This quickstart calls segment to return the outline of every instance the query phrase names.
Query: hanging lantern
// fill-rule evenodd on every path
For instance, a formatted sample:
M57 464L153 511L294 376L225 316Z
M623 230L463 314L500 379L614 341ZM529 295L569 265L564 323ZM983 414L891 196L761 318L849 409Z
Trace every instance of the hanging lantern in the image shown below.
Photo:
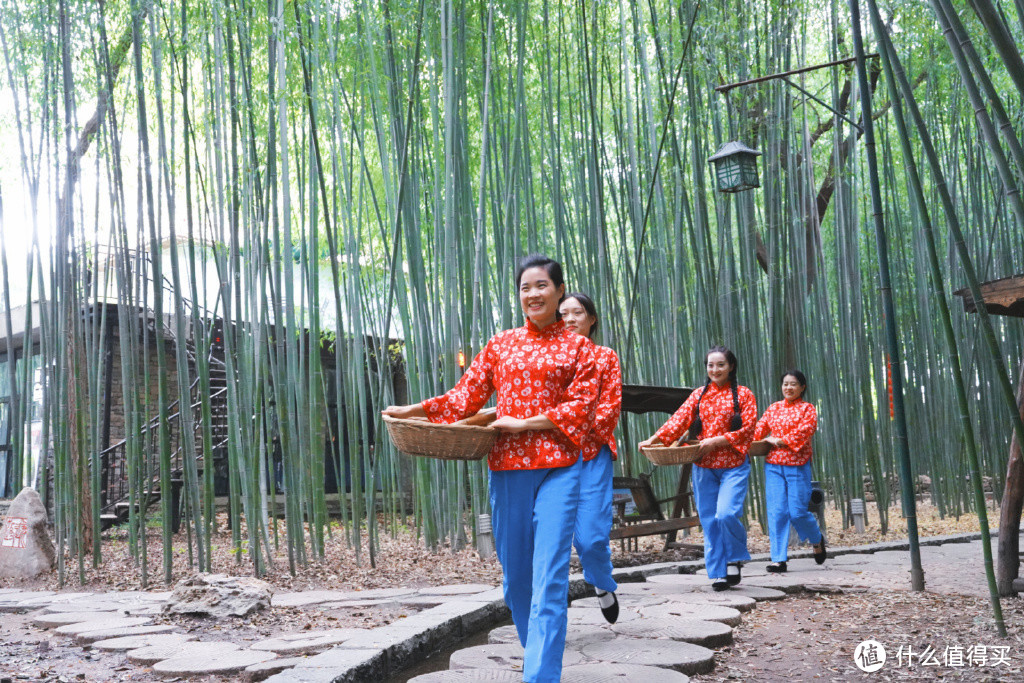
M750 148L739 142L734 141L726 143L713 155L708 160L709 164L714 162L718 191L725 193L735 193L755 188L760 186L756 158L761 152Z

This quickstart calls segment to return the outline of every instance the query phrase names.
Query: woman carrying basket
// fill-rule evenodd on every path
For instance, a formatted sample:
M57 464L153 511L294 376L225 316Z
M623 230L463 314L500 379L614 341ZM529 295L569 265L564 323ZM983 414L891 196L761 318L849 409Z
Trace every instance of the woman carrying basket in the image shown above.
M582 565L585 580L595 587L602 614L609 623L615 623L618 617L619 605L615 592L617 585L612 576L611 552L609 538L612 522L612 492L613 462L618 454L613 432L620 418L622 390L621 371L618 357L613 349L595 344L594 349L598 375L598 396L592 428L584 439L579 506L578 504L573 542ZM599 324L596 307L591 298L585 294L576 292L567 295L560 306L560 313L566 327L580 335L591 339Z
M771 448L766 458L765 471L766 498L772 563L767 566L767 572L780 573L787 571L789 528L791 524L803 541L813 542L814 560L821 565L826 557L825 540L816 520L808 508L811 495L811 478L812 438L817 428L817 416L815 407L803 398L806 387L806 378L802 372L794 369L785 372L781 378L783 400L770 405L756 425L754 438L767 440Z
M524 650L523 680L533 683L559 682L567 627L568 579L572 537L579 495L582 441L589 432L597 393L597 375L592 342L567 330L557 311L565 290L561 266L547 257L533 255L522 259L517 274L520 303L527 320L525 326L495 334L480 352L455 387L443 395L409 406L390 406L383 414L398 418L425 416L435 423L452 423L476 413L496 391L498 418L491 425L502 432L488 457L493 529L497 554L504 572L503 592Z
M722 346L713 346L706 355L707 380L703 388L694 391L665 424L650 438L640 443L641 448L654 446L657 440L668 447L688 431L690 439L699 439L699 458L692 470L692 483L698 515L703 529L706 568L714 590L719 591L741 582L741 562L751 559L746 544L746 530L741 519L747 490L750 467L747 451L753 435L757 416L756 398L749 389L736 383L737 360L733 352Z

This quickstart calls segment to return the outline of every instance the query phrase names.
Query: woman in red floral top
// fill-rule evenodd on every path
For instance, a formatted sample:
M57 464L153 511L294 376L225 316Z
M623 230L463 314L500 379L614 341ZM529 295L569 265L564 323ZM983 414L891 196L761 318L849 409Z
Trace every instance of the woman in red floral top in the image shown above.
M747 451L752 440L757 414L756 400L749 388L737 384L737 360L733 352L723 346L715 346L706 355L707 381L703 388L694 391L668 421L650 438L640 444L641 448L655 445L656 440L667 446L684 436L688 429L690 439L699 439L699 458L692 470L692 483L698 514L704 534L705 564L713 589L721 591L741 581L741 562L751 559L746 544L746 530L741 519L747 490L750 468Z
M757 423L754 437L768 442L772 447L766 459L765 482L769 533L772 563L767 566L768 572L779 573L787 571L789 528L791 523L802 540L813 543L816 563L823 564L826 554L825 541L815 518L808 509L811 493L811 478L812 438L817 428L816 408L802 398L806 389L806 378L800 370L790 370L783 374L781 381L784 400L771 404Z
M577 510L573 542L581 563L585 580L595 587L600 607L606 620L612 624L617 620L619 607L615 592L617 585L612 576L611 552L609 538L612 522L612 492L613 462L618 455L613 432L620 418L622 389L621 372L618 356L612 349L594 344L594 349L599 378L599 393L591 431L584 437L583 456L579 504ZM585 337L592 338L599 325L596 307L591 298L584 293L569 293L560 306L561 317L568 328Z
M517 275L520 302L527 321L525 326L496 334L478 354L456 386L445 394L410 406L390 406L383 413L398 418L425 416L434 422L451 423L478 413L492 394L497 393L497 419L491 424L501 432L488 458L493 530L497 553L504 571L503 592L524 649L523 681L553 683L560 680L567 623L568 579L573 529L578 501L584 437L590 432L592 415L597 396L597 375L592 342L569 331L559 317L558 306L565 290L560 264L537 254L522 260Z

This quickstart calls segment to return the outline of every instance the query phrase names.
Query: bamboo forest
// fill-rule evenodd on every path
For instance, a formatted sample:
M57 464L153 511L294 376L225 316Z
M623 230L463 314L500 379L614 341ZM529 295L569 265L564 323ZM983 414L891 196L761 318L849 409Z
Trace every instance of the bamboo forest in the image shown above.
M143 577L169 585L175 555L208 572L216 511L226 505L234 550L245 571L261 576L276 555L293 571L322 559L326 537L341 534L368 565L376 565L379 540L403 526L437 552L474 543L478 514L489 512L487 464L412 458L397 452L383 427L381 408L443 394L494 332L523 324L514 272L519 257L541 252L563 263L568 289L588 292L601 310L599 342L618 351L625 385L701 386L705 353L715 343L735 349L740 381L755 393L760 410L778 398L778 377L785 368L802 367L820 417L813 472L850 525L849 500L863 499L884 530L896 504L913 527L914 494L900 484L930 478L930 500L945 517L977 513L983 528L1020 524L1020 500L1018 391L1024 348L1020 311L1000 315L984 305L983 286L1024 272L1022 0L792 2L616 1L234 0L0 0L0 141L0 398L0 498L34 486L51 510L60 582L73 584L105 559L104 529L121 524ZM677 469L652 466L634 447L660 425L664 416L622 413L616 475L651 473L656 491L673 488ZM734 140L757 152L757 188L720 193L711 156ZM764 524L764 465L753 463L747 524ZM161 557L147 557L146 533L161 535Z

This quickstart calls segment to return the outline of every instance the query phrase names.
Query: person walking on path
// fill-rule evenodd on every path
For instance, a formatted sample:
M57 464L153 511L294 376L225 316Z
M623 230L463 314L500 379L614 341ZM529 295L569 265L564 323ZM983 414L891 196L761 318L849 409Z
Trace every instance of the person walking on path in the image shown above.
M807 384L805 375L799 369L785 371L781 378L781 389L784 399L770 405L756 425L754 439L764 439L771 447L765 461L765 484L769 534L772 562L766 569L774 574L787 571L789 529L791 523L802 541L812 542L815 561L822 565L826 556L825 540L815 518L808 508L812 490L811 481L812 438L817 428L817 415L815 407L804 399Z
M609 537L612 524L612 492L613 462L617 457L617 448L613 432L620 418L622 390L620 362L614 349L594 344L594 350L598 373L598 397L591 430L584 438L580 493L574 530L574 545L583 568L584 579L595 588L602 614L609 623L615 623L618 617L619 606L616 594L617 585L612 576L611 551ZM560 306L560 314L567 328L591 340L599 325L596 307L592 299L584 293L575 292L567 295Z
M638 445L642 448L653 446L657 440L668 447L689 431L689 438L699 440L699 458L692 469L692 485L698 514L704 535L705 565L714 590L721 591L740 582L742 562L749 560L746 531L741 519L747 490L750 468L747 451L752 439L757 417L756 399L751 391L737 382L737 360L735 354L725 346L713 346L706 355L707 380L703 387L691 393L683 404L653 436Z
M503 569L503 589L524 653L523 680L530 683L554 683L560 680L567 626L568 580L572 538L579 495L583 440L590 431L592 415L597 397L597 373L592 342L569 331L559 317L558 306L566 290L560 264L548 258L532 254L521 261L515 278L526 325L495 334L475 358L457 385L445 394L411 406L389 406L383 413L397 418L426 417L433 422L452 423L477 413L495 392L497 396L496 420L490 425L501 432L488 457L490 498L496 552Z

